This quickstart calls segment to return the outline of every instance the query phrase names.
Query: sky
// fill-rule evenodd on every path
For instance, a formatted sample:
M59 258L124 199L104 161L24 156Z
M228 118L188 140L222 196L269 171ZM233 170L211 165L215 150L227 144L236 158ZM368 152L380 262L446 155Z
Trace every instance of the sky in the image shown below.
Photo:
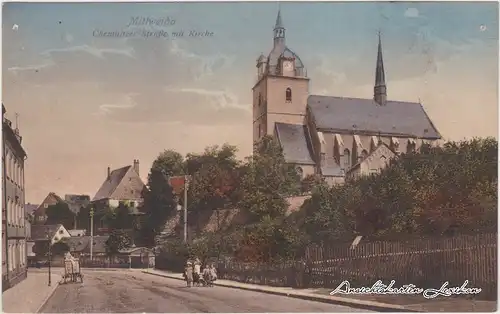
M7 117L13 121L18 112L18 125L28 157L25 168L27 202L40 203L49 192L87 194L93 197L105 178L108 166L113 169L132 164L134 159L139 159L141 176L145 180L153 161L164 149L173 149L183 154L202 151L207 146L228 143L238 146L240 158L250 154L252 138L251 91L257 77L256 60L261 53L268 54L272 49L273 28L279 7L286 30L286 45L301 57L311 81L310 94L372 98L377 46L377 32L381 30L388 95L391 100L420 101L445 139L456 140L473 137L498 136L498 2L294 2L228 3L4 3L2 41L2 99L7 111ZM133 17L164 20L162 26L129 26ZM156 31L161 37L145 37L143 31ZM207 33L211 36L188 36L191 31ZM173 32L185 34L173 39Z

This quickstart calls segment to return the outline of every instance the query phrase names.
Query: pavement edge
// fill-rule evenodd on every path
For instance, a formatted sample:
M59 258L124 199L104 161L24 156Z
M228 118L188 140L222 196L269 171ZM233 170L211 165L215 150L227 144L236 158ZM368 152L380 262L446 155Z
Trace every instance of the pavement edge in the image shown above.
M296 294L292 294L279 291L272 291L256 287L246 287L224 284L215 281L214 285L218 286L258 292L289 297L312 301L345 306L379 312L423 312L421 311L408 309L401 306L369 301L338 297L333 297L329 298L325 297L310 295ZM167 274L160 274L147 271L141 271L144 273L152 275L174 279L183 281L183 279L175 276L171 276Z
M60 279L56 281L54 285L52 285L52 289L45 298L35 312L36 313L40 313L43 308L45 305L55 292L55 291L60 284L61 283L62 275Z

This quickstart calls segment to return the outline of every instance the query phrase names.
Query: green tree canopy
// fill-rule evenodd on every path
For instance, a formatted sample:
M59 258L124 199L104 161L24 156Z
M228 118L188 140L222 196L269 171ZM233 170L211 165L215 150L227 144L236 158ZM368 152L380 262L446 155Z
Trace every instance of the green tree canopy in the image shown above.
M437 235L486 230L496 230L497 178L497 141L491 138L457 142L449 142L440 148L423 145L419 152L403 155L391 161L390 165L379 174L362 177L353 181L348 181L345 185L316 190L311 199L305 206L308 212L307 227L309 234L318 240L331 240L355 234L360 234L370 237L381 237L399 235Z
M162 229L167 219L176 209L177 203L172 188L169 184L168 179L171 176L184 175L184 161L182 155L172 150L166 150L159 155L153 164L148 177L148 190L145 191L143 196L144 200L143 208L146 213L145 221L141 230L142 238L146 245L150 246L154 245L154 238Z
M237 148L225 143L222 147L214 146L206 148L204 153L200 155L194 154L188 154L186 158L186 168L191 176L188 193L188 198L189 208L195 210L211 210L221 208L231 203L235 203L239 179L238 172L239 162L236 157Z
M288 205L285 199L286 196L293 195L298 192L298 184L300 178L294 166L286 164L282 150L278 142L272 136L265 136L260 141L255 144L254 152L253 156L249 158L241 182L241 188L242 198L239 205L242 208L253 214L256 218L261 219L267 216L273 219L284 215Z
M113 255L117 253L121 250L128 248L132 245L132 240L131 240L129 235L123 230L119 229L114 229L116 230L112 230L108 239L106 242L106 251L108 255Z
M60 201L53 205L47 207L46 212L47 218L46 225L62 224L66 229L73 229L74 227L75 214L70 210L68 204L63 201Z

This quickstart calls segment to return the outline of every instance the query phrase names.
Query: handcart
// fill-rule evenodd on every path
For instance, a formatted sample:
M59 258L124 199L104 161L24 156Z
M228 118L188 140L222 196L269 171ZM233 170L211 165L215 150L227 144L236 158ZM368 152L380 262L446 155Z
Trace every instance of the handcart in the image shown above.
M63 277L64 283L68 283L68 280L75 283L79 281L83 284L83 274L81 273L79 260L75 259L71 259L73 260L65 260L65 272Z

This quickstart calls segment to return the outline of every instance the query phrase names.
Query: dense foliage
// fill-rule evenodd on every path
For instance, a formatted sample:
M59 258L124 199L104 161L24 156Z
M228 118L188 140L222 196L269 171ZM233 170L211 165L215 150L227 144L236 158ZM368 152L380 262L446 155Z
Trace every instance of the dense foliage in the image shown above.
M73 229L75 222L75 214L69 208L68 204L64 201L60 201L53 205L47 207L46 212L47 217L46 224L49 225L57 224L61 224L67 229Z
M190 243L184 244L181 238L172 239L163 243L162 251L184 257L196 255L202 258L228 256L247 261L266 261L299 257L309 242L324 242L346 239L351 241L355 235L374 237L445 234L496 230L497 196L497 141L491 138L447 143L443 147L435 148L425 145L417 152L400 156L379 173L349 181L342 185L330 187L319 176L311 175L300 180L295 167L286 164L281 148L272 137L266 136L254 146L254 154L243 162L237 160L235 147L228 145L209 147L201 154L188 154L185 159L173 152L169 153L176 162L161 162L177 172L167 172L171 174L188 173L191 177L188 193L188 208L190 215L222 208L237 208L247 214L247 224L236 229L218 230L208 233L198 233ZM311 193L311 197L301 206L305 217L301 222L288 218L286 196ZM167 184L167 177L154 182L150 180L150 189L157 191L169 191L167 186L160 187L154 184ZM164 224L168 216L164 212L155 222ZM164 193L162 197L169 200L174 198ZM157 171L154 164L151 173Z
M425 145L416 153L406 154L392 161L390 165L379 174L360 178L344 185L330 188L324 186L315 190L310 201L305 205L308 215L306 227L310 235L317 240L330 240L360 234L371 237L379 237L399 235L433 235L459 233L489 230L496 230L497 196L497 140L490 138L467 141L446 143L443 147L432 147Z

